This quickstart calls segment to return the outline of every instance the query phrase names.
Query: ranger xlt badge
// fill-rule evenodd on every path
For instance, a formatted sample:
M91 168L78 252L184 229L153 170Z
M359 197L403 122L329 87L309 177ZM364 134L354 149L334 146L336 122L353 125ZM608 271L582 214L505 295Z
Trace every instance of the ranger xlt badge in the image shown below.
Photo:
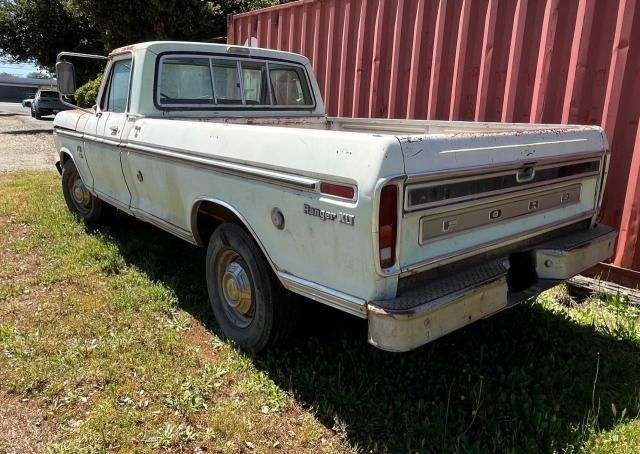
M354 226L355 216L350 214L339 212L337 213L313 207L307 204L304 204L304 213L311 216L317 217L324 221L334 221L338 220L340 223L352 226Z

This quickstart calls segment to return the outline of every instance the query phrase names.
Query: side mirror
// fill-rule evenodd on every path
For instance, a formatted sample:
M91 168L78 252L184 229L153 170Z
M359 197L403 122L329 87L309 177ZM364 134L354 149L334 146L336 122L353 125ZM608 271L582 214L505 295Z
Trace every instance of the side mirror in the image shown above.
M32 102L30 101L32 100L25 100L23 103L24 107L31 107Z
M56 71L57 85L59 93L65 96L71 96L75 94L76 86L75 70L73 64L69 62L65 61L61 61L56 64Z

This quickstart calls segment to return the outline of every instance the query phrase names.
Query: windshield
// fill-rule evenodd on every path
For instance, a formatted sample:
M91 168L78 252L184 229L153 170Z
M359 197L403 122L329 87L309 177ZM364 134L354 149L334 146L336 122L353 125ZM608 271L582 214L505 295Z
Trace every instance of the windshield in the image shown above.
M58 92L54 91L41 91L40 94L41 97L52 98L57 98L58 96Z

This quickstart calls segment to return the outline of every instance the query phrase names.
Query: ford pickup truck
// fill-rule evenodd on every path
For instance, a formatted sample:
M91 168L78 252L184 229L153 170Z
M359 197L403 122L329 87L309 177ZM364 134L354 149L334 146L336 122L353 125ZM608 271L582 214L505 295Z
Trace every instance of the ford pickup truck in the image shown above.
M70 211L86 222L97 223L107 208L113 207L206 249L206 282L213 313L225 335L243 348L257 352L279 341L292 322L291 313L304 311L305 298L288 298L292 292L368 320L368 342L387 351L408 351L475 321L489 317L611 257L617 231L597 222L608 163L608 144L601 128L590 126L544 125L328 117L309 60L302 55L258 48L187 42L147 42L117 49L105 57L61 52L57 62L58 88L67 103L75 90L74 57L105 58L106 68L95 107L62 112L55 117L54 130L64 197Z

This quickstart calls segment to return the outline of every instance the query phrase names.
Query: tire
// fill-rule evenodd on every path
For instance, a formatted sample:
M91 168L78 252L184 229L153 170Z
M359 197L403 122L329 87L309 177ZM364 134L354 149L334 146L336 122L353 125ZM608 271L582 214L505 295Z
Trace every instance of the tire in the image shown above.
M260 249L248 232L236 224L228 223L217 228L211 236L208 244L206 264L207 290L215 318L225 335L243 349L254 352L258 352L285 339L294 325L292 318L294 308L289 294L274 277Z
M34 112L33 105L30 109L31 117L35 117L35 113Z
M98 223L102 217L103 211L103 202L91 194L85 186L72 159L67 159L62 168L62 189L65 201L69 210L76 216L88 224Z

